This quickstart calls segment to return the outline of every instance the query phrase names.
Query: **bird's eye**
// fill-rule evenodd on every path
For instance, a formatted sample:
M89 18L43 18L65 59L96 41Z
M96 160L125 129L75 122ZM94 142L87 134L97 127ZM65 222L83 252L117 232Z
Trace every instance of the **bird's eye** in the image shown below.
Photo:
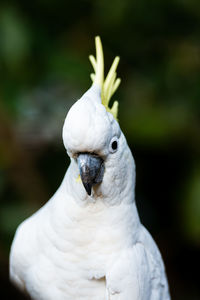
M117 151L118 147L118 140L115 136L114 139L113 137L110 143L109 149L111 153L113 153Z

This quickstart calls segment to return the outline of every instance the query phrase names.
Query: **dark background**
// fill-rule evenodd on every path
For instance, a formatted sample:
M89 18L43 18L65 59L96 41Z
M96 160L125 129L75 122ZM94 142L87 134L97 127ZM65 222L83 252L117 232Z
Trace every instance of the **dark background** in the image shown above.
M199 277L200 257L200 2L196 0L151 0L135 1L131 0L55 1L51 0L21 1L0 1L0 7L0 202L0 273L1 299L24 299L8 281L8 257L10 247L17 225L45 203L58 187L68 166L69 161L62 143L61 132L64 119L69 108L91 85L89 76L92 70L87 55L95 53L94 44L94 36L100 34L103 43L107 71L115 55L120 55L121 59L118 72L122 80L119 90L113 98L119 100L119 122L131 148L136 161L137 173L136 200L142 222L152 234L160 249L164 259L168 276L172 299L191 300L200 299L200 282Z

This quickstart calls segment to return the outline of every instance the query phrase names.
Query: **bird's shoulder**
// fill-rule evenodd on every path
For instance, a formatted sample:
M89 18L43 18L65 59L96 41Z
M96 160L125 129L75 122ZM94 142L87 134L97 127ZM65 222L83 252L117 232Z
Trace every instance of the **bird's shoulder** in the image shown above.
M151 239L147 242L144 237L143 240L139 240L133 245L131 247L127 247L116 260L110 269L109 273L107 275L108 286L110 290L114 293L118 293L122 295L128 291L128 295L135 295L135 299L169 299L168 286L166 278L164 271L164 267L162 263L160 254L158 249L154 247L155 246L150 244L155 242ZM147 235L146 239L149 239L148 232L143 232L143 234Z
M34 238L34 232L33 228L34 228L33 222L31 217L22 222L18 227L15 234L10 253L10 278L12 282L22 290L26 289L25 288L24 275L26 271L29 267L31 263L31 259L33 259L33 252L34 247L32 246L32 242Z
M24 262L25 265L26 258L26 256L28 260L29 254L34 250L31 249L33 249L32 245L35 238L36 228L35 229L35 224L33 216L32 216L21 223L18 227L15 234L13 242L11 248L11 254L10 252L11 259L11 263L14 262L20 263ZM23 255L25 254L28 255L28 256ZM22 257L22 262L21 260Z
M14 264L18 264L24 267L26 267L29 263L29 261L33 260L37 254L38 250L37 248L38 242L38 235L42 229L42 223L45 223L45 218L47 217L48 213L48 205L45 205L41 208L35 213L28 218L23 221L18 227L15 234L11 247L10 255L10 259L11 265Z

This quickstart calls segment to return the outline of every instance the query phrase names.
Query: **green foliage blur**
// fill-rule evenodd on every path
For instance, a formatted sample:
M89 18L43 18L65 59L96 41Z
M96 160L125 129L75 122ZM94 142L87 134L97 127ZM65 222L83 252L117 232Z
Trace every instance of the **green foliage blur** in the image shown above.
M69 161L63 146L61 133L64 119L69 108L91 85L90 76L92 69L88 59L88 54L95 54L94 37L100 34L103 44L107 71L115 55L121 56L118 73L122 80L119 90L113 98L119 100L119 122L131 148L136 161L137 171L136 200L142 221L152 234L158 244L164 258L169 281L172 299L191 300L200 299L199 277L200 257L200 2L196 0L155 0L151 1L145 0L136 1L132 0L91 0L68 1L41 0L31 1L1 0L0 5L0 234L0 270L1 293L6 296L2 299L24 299L8 282L8 259L10 246L18 224L44 204L51 197L58 187L68 166Z

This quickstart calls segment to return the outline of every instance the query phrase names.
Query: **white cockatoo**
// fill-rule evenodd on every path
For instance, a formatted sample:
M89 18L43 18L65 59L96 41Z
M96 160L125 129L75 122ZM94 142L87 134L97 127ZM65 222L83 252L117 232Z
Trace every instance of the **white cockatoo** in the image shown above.
M120 57L116 57L107 76L104 81L104 67L103 52L100 38L96 36L96 57L89 56L95 73L91 75L93 83L91 87L71 108L66 117L63 128L63 141L71 162L61 185L53 197L37 212L21 224L17 230L11 249L10 260L10 277L12 282L34 300L159 300L166 300L170 299L164 267L160 253L152 237L140 222L135 202L135 165L133 157L118 123L117 118L118 103L115 101L111 109L109 105L109 100L120 84L120 79L116 79L116 70Z

